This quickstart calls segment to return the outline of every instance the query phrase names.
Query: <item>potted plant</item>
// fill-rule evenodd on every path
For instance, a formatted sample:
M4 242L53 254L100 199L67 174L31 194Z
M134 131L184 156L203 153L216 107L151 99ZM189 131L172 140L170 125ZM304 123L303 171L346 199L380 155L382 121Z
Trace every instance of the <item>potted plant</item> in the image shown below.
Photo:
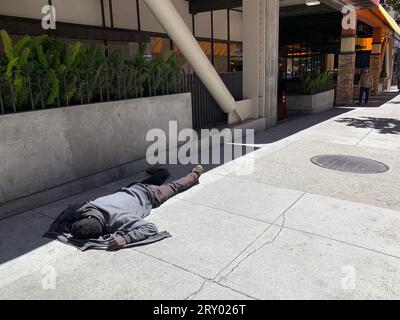
M317 74L309 74L301 78L294 84L290 87L295 90L288 90L287 107L289 113L318 113L333 108L335 91L333 86L333 82L327 73L319 73Z

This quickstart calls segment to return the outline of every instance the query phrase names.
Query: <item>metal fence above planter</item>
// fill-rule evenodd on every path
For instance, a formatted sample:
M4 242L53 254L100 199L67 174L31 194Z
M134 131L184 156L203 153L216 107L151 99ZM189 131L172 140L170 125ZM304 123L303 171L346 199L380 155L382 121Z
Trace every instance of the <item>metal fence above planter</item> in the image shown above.
M197 76L193 74L186 75L183 71L179 73L163 74L143 69L138 70L133 68L118 70L110 68L101 72L86 74L80 74L76 72L68 72L60 77L56 75L44 72L31 75L21 72L15 72L9 77L0 77L0 114L7 114L44 109L122 100L190 92L192 93L192 103L193 125L194 129L210 128L226 124L228 115L224 113ZM231 73L221 73L220 76L236 100L242 100L242 72L235 72Z
M4 76L0 77L0 114L6 114L41 109L99 102L105 102L179 93L189 91L186 85L186 76L182 73L163 74L142 69L140 70L132 68L124 70L110 69L99 72L95 72L87 74L80 74L76 72L68 72L60 76L44 72L31 75L21 72L15 72L9 77Z
M324 92L329 91L335 88L335 83L333 79L331 79L324 84L320 85L313 86L309 92L305 93L303 84L301 80L295 79L297 80L288 80L280 83L280 87L284 90L286 91L287 95L312 95Z
M218 104L205 87L197 76L194 74L187 76L186 84L192 94L193 126L195 129L208 128L212 128L227 125L228 115L222 111ZM229 73L220 73L221 78L229 90L236 101L243 100L243 72L231 72Z

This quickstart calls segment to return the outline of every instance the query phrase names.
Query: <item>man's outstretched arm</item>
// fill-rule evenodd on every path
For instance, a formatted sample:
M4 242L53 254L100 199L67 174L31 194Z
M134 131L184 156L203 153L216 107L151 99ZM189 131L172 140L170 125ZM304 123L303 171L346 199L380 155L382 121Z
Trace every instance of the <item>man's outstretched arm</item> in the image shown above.
M123 236L116 236L108 242L108 246L109 250L117 250L122 248L128 244L137 242L142 241L152 236L157 235L158 231L157 227L152 223L148 223L138 228L134 229L127 233Z

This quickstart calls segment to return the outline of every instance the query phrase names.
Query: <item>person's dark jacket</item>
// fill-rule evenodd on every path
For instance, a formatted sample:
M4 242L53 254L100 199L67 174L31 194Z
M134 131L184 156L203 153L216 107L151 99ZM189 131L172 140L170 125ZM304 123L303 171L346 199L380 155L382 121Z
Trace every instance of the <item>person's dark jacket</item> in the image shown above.
M152 205L150 199L151 196L145 186L140 184L136 184L128 188L124 188L118 192L89 202L89 204L99 209L104 217L103 222L106 233L111 234L117 234L124 237L128 243L132 243L144 240L151 236L155 236L158 232L157 228L154 224L144 220L150 213L152 209Z
M101 249L106 250L108 241L117 235L124 237L127 241L126 247L131 247L143 245L159 241L171 236L166 232L158 233L157 227L153 224L144 220L150 213L152 206L149 193L145 185L137 184L127 188L123 188L118 192L108 196L102 197L84 204L70 206L62 212L45 235L47 237L53 238L74 246L83 251L89 249ZM106 233L100 239L79 240L75 239L69 234L61 233L58 226L62 223L72 223L84 216L88 211L90 215L96 214L96 208L100 213L96 217L102 222ZM91 207L95 210L80 210L83 208L91 209Z

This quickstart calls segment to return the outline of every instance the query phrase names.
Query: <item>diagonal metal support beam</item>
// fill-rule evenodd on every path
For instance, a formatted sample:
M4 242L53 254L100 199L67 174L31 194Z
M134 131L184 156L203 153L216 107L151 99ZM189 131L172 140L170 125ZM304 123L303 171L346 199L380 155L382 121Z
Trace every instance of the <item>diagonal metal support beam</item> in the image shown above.
M144 0L145 3L177 47L196 73L204 85L224 112L231 115L230 119L235 122L247 120L249 117L249 110L251 110L251 100L247 100L236 102L232 95L213 66L182 18L170 0Z

